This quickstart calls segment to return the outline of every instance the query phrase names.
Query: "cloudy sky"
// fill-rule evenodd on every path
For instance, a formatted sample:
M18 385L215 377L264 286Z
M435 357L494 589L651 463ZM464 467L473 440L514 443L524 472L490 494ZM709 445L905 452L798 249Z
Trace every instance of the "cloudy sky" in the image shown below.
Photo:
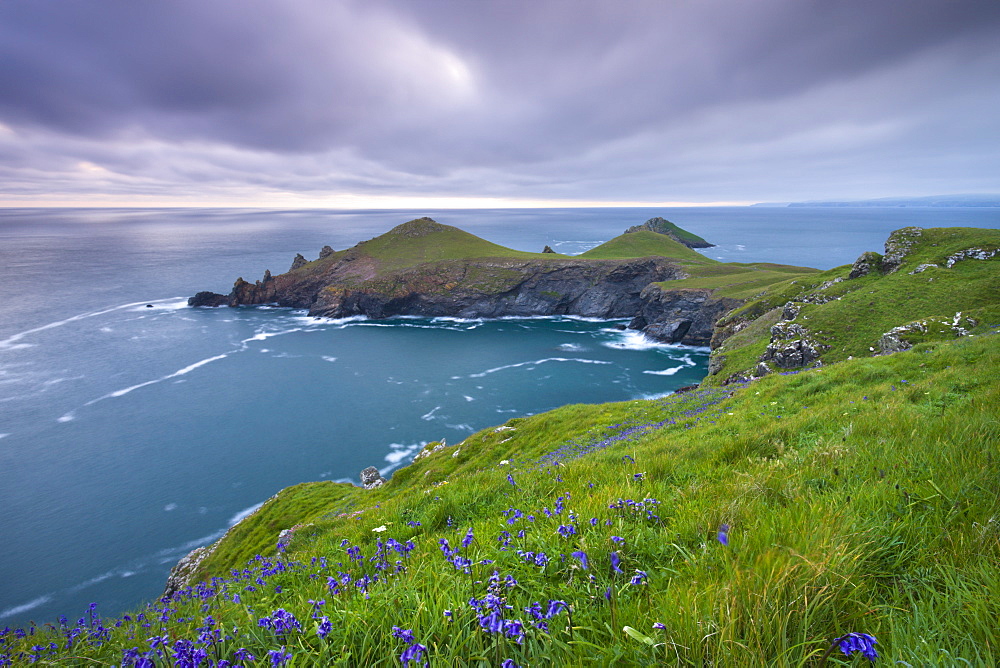
M699 203L843 199L1000 191L1000 2L993 0L136 0L3 0L0 4L0 204L213 204L259 206L368 206L624 203Z

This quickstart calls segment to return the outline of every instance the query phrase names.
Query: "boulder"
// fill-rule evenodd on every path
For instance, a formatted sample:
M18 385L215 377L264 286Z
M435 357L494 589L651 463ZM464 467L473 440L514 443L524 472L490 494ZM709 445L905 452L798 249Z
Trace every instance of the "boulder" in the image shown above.
M304 265L308 263L305 257L300 254L296 254L289 271L294 271Z
M387 482L386 480L382 478L378 469L373 466L369 466L361 471L360 476L363 489L374 489L381 486Z
M867 275L873 271L879 270L883 260L883 256L877 252L869 251L859 256L853 265L850 273L847 279L856 279Z
M230 302L228 296L208 291L202 291L188 299L188 305L194 307L214 307L225 306Z
M321 250L319 254L319 259L322 259L334 253L334 249L330 245L325 245Z

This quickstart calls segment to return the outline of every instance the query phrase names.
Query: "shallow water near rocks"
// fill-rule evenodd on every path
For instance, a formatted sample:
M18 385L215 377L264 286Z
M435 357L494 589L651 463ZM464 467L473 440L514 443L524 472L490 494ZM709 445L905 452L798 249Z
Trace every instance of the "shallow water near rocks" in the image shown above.
M0 325L0 524L4 539L0 555L0 626L52 621L61 614L76 618L95 600L102 615L117 615L159 595L170 567L188 550L211 541L280 488L308 480L356 480L360 469L373 464L387 474L408 462L423 443L444 438L455 444L475 430L568 403L613 401L663 395L704 375L708 350L659 345L607 323L568 318L467 321L446 319L328 320L281 308L191 309L185 297L204 289L226 292L235 278L285 271L297 251L312 259L325 243L341 249L427 212L304 212L189 210L0 210L0 258L6 271L6 297ZM849 262L864 250L879 250L889 230L908 224L1000 227L997 211L937 212L938 218L866 210L855 223L845 211L819 211L810 236L808 211L729 209L667 211L669 219L721 245L705 254L727 260L788 262L823 267ZM663 210L429 211L433 218L517 249L580 252Z

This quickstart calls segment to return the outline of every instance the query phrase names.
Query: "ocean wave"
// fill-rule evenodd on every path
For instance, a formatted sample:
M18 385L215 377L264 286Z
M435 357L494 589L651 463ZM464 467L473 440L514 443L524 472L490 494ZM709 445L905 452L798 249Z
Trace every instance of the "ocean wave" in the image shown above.
M654 349L687 351L708 353L712 349L708 347L692 346L674 343L667 343L655 340L636 330L605 330L606 332L615 334L615 340L602 342L605 347L616 349L641 351Z
M389 445L391 451L384 456L384 460L390 463L389 465L379 469L381 475L385 476L397 468L410 461L423 447L427 445L427 441L422 441L418 443L406 444L393 443Z
M573 352L577 352L585 350L585 348L583 345L575 343L564 343L557 346L558 349Z
M529 366L535 366L550 362L571 362L591 364L607 365L612 364L612 362L600 360L594 360L578 358L554 358L556 357L511 364L489 369L480 373L470 374L466 377L473 378L480 378L493 373L508 369Z
M240 511L235 514L229 519L228 524L230 527L235 525L258 510L263 506L264 502L261 502Z
M141 302L134 302L75 315L68 318L50 323L14 334L0 341L0 350L15 349L34 344L15 344L26 336L89 318L107 314L113 312L138 306L145 307L146 304L153 304L155 309L158 304L175 302L182 298L177 297Z
M674 367L658 371L648 370L643 371L644 374L655 375L671 376L675 374L679 371L687 367L687 365L680 365L682 366Z
M428 421L432 420L434 415L438 410L442 408L442 406L437 406L431 410L427 413L421 416L421 419Z
M0 619L11 616L21 614L46 604L52 601L52 596L48 595L44 595L23 604L4 609L5 610L0 611Z

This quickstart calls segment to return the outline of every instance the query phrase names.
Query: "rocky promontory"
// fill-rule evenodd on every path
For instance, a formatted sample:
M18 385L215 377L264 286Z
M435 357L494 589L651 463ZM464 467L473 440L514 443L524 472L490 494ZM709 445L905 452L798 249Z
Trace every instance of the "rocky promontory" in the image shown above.
M715 262L689 249L693 244L712 245L658 217L580 256L564 256L547 249L542 253L521 252L497 245L458 229L424 218L403 223L387 233L340 252L326 247L314 262L297 254L288 272L274 276L268 271L254 283L238 278L228 296L202 291L188 301L192 306L240 306L268 304L309 310L309 315L338 318L361 315L376 319L402 315L420 316L483 317L571 315L599 318L633 318L632 326L659 340L707 346L715 319L740 302L713 298L710 290L673 293L655 285L690 277L692 268Z

